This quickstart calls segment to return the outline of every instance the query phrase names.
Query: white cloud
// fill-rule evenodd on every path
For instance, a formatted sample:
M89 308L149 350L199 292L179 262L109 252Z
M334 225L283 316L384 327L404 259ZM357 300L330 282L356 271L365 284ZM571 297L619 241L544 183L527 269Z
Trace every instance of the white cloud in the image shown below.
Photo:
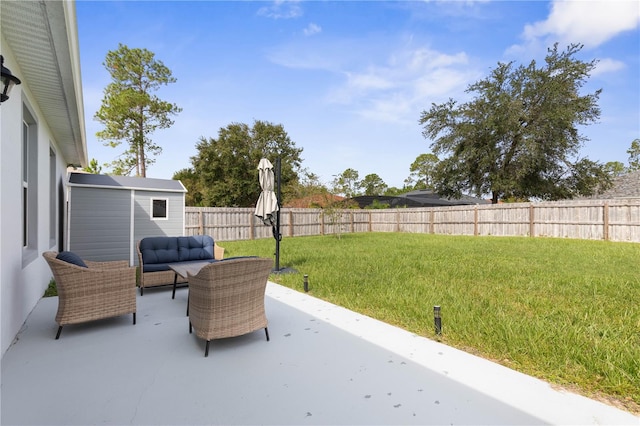
M298 0L276 0L271 5L262 7L257 11L258 15L274 19L288 19L297 18L303 15L303 11Z
M331 104L360 117L381 121L415 125L421 111L434 103L445 102L449 97L464 98L466 87L480 75L480 71L471 66L469 58L465 52L444 53L423 45L417 45L411 37L404 37L400 42L382 38L351 39L321 38L309 38L271 48L267 54L271 61L284 67L302 70L323 70L330 81L327 87L314 87L314 90L325 90L317 95L327 104Z
M387 63L356 70L345 71L346 80L329 94L327 100L332 103L337 103L350 106L356 114L366 118L390 122L405 122L418 120L418 111L428 107L431 102L440 102L445 100L453 93L462 93L475 74L468 69L468 56L464 53L449 55L425 48L401 50L389 56Z
M637 0L589 1L565 1L555 0L552 5L551 13L545 21L540 21L533 24L525 25L524 36L529 43L540 38L551 38L555 40L559 39L563 44L574 43L580 43L588 47L597 47L623 32L632 30L640 25L640 7Z
M305 36L311 36L320 33L323 29L318 25L314 23L310 23L303 31Z
M593 76L599 75L620 70L626 67L626 65L624 62L616 60L610 58L606 58L599 61L594 69L591 74Z

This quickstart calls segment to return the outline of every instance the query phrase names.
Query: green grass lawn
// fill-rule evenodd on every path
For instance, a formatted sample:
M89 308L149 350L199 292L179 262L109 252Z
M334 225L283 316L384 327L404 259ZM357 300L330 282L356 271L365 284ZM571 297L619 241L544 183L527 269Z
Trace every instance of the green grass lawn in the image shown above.
M367 233L330 236L283 238L280 251L280 265L296 269L298 274L275 274L269 279L302 292L304 274L308 274L310 294L416 333L495 361L519 371L580 392L588 396L605 398L624 405L629 410L640 413L640 244L537 238L472 237L393 233ZM275 247L274 239L219 243L226 248L225 256L256 255L273 258ZM433 305L441 305L443 333L437 336L434 330Z

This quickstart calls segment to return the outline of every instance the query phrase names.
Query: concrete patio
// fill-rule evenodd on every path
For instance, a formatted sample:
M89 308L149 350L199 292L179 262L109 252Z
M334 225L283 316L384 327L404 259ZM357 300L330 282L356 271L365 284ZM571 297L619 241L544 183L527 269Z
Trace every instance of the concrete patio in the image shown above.
M485 360L269 282L266 303L271 341L267 342L262 331L236 338L213 341L208 359L204 357L204 342L189 334L186 307L187 289L180 289L174 301L168 288L147 290L142 297L138 295L138 322L133 326L128 316L64 328L60 340L55 341L57 298L41 299L2 361L1 424L78 425L101 424L113 425L258 424L298 425L337 424L521 424L584 424L640 425L640 417L575 394L555 389L546 383Z

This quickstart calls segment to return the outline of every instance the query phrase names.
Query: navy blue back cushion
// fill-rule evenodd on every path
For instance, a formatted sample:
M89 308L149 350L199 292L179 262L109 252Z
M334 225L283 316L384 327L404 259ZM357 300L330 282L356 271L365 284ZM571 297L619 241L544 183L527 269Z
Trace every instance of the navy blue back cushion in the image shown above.
M205 235L198 235L200 236L178 237L179 255L179 261L200 260L205 260L214 259L214 242L211 236Z
M82 267L87 268L87 266L83 260L76 254L72 252L68 251L64 251L59 253L56 257L58 259L74 265Z
M178 249L178 241L176 237L146 237L141 240L140 245L140 249L144 264L168 263L177 262L180 260Z

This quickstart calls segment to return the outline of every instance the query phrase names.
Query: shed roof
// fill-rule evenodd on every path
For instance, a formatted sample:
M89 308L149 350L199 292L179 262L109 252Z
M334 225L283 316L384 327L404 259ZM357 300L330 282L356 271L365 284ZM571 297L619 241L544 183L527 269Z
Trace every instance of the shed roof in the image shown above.
M166 192L188 192L181 182L182 181L176 180L122 176L117 176L72 172L69 175L68 186L88 187L107 188L112 189L157 191Z

